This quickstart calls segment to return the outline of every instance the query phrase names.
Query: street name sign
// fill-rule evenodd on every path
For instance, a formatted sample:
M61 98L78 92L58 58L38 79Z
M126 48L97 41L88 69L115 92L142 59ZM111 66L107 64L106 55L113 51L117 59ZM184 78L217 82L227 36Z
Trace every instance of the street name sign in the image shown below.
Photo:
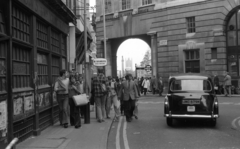
M103 58L95 58L97 59L93 59L93 65L97 67L106 66L107 64L107 60Z

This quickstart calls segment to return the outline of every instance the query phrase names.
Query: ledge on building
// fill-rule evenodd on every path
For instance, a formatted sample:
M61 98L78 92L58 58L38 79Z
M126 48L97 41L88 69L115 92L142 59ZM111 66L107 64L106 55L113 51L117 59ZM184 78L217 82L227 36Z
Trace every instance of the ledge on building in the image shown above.
M77 24L76 19L76 17L74 13L60 0L41 0L43 3L44 4L49 7L61 18L64 20L68 21L66 22L71 22L75 25Z

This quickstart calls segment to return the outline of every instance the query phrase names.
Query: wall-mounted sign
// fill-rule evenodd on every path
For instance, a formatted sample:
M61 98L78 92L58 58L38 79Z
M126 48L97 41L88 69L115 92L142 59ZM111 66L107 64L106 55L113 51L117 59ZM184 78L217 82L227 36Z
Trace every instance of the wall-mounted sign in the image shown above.
M93 65L97 67L104 66L108 65L107 64L107 60L103 58L95 58L97 59L93 59Z
M168 45L168 41L166 40L160 40L159 42L159 46L164 46Z
M151 72L152 68L152 66L148 65L147 66L146 64L145 69L147 72Z

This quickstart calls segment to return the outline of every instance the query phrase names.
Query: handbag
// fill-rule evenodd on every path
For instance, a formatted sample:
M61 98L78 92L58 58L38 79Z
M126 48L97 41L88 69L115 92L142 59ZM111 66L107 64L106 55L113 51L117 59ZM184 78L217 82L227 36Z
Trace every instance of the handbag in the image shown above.
M106 85L102 83L101 84L99 80L98 80L100 87L100 89L103 94L107 94L108 93Z
M74 102L76 106L80 106L87 105L89 101L86 94L79 94L81 95L76 95L72 97Z

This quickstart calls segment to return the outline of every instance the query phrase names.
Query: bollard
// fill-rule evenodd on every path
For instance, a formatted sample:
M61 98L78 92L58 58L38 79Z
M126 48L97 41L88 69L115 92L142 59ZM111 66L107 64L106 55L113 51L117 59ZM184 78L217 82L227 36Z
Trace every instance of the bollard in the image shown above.
M88 104L84 106L84 123L86 124L90 124L90 102L88 102Z

